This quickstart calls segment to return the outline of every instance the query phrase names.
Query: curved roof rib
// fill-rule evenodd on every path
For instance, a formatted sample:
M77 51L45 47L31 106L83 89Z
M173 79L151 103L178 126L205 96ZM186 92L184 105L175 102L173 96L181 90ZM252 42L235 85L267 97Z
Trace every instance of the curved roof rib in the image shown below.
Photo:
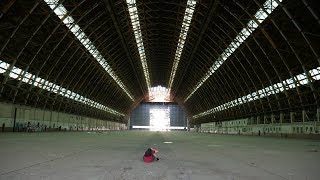
M185 98L184 102L186 102L202 85L228 58L232 53L236 51L236 49L240 47L240 46L253 32L268 16L268 15L272 13L272 11L278 7L278 2L274 0L268 0L263 4L263 8L261 8L255 13L254 18L248 22L246 27L241 30L240 32L229 45L221 54L213 64L210 68L209 70L203 78L197 83L196 87L194 87L191 93ZM283 0L279 0L280 3Z
M133 102L134 98L119 78L112 69L106 60L93 43L83 31L80 27L71 16L68 15L68 11L67 10L63 5L59 3L59 0L44 0L48 5L54 12L70 30L75 36L83 45L90 53L99 63L105 70L114 80L128 96Z
M140 25L138 10L136 5L136 1L134 0L127 0L128 9L135 37L138 50L140 57L141 62L143 69L144 74L146 83L148 88L148 91L150 91L151 86L148 67L146 56L145 53L145 49L143 43L143 37L141 32Z
M187 37L188 32L192 19L196 4L196 1L194 0L188 0L187 3L187 5L184 16L180 33L176 51L172 68L169 81L168 89L171 90L173 81L175 77L176 73L179 63L182 52L184 47L185 41Z
M293 78L287 79L282 82L277 83L247 95L221 105L213 108L206 111L193 116L193 118L198 118L221 111L240 105L253 101L273 95L279 93L284 92L282 91L293 89L300 86L310 84L314 81L316 81L320 80L320 67L318 67L318 68L310 70L307 74L303 73L298 75Z

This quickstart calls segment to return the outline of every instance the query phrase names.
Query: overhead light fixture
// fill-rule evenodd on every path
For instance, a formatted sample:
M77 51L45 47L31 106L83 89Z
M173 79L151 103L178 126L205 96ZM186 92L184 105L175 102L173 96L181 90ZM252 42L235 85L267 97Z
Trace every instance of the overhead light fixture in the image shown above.
M17 67L13 66L11 70L10 69L10 64L0 60L0 74L2 74L8 71L9 69L9 77L13 79L21 80L23 82L34 86L45 90L62 96L76 101L87 105L107 112L118 116L125 116L124 114L117 111L92 100L81 95L71 91L58 85L36 76Z
M308 76L304 73L303 73L291 78L287 79L279 83L274 84L265 88L252 93L221 105L213 108L206 111L193 116L193 118L197 118L211 114L228 109L233 107L253 101L259 99L272 95L283 92L285 90L293 89L299 86L304 85L313 82L309 81ZM309 71L310 77L312 80L316 81L320 80L320 67L319 67Z
M147 86L149 92L151 86L150 84L150 80L147 62L146 59L145 51L144 47L142 34L141 31L139 19L138 12L135 0L126 0L130 17L137 45L143 70Z
M102 55L86 35L80 27L80 26L76 24L76 23L72 17L68 15L68 11L66 9L63 5L59 3L59 0L44 0L47 4L62 21L83 45L98 62L101 65L120 87L129 97L133 102L134 99L132 95L131 95L129 91L122 82L112 69L110 65L107 62Z
M171 90L174 78L175 78L176 72L178 68L179 63L184 46L187 35L192 19L193 15L196 5L196 0L188 0L186 10L184 16L180 33L177 48L175 54L174 60L173 64L169 81L169 90Z
M185 102L195 93L212 74L232 55L232 53L236 51L240 46L258 27L273 11L275 9L279 6L278 2L282 2L282 0L268 0L263 4L263 8L261 8L255 13L254 18L248 22L246 27L241 30L240 32L229 45L217 59L210 68L209 70L204 77L200 80L192 91L187 97L184 101Z

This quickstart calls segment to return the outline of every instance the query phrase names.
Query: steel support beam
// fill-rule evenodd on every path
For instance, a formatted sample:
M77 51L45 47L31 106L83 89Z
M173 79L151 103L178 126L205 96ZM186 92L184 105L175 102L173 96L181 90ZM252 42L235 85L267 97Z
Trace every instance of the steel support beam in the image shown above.
M284 119L284 115L281 111L280 116L280 124L282 124Z
M294 112L290 112L290 121L292 124L295 120L295 113Z
M306 112L305 110L302 110L302 119L303 125L305 123L307 119Z
M183 72L180 78L175 91L173 91L172 98L173 99L176 93L176 91L178 91L180 85L185 75L190 64L190 63L195 55L200 43L201 42L209 24L210 23L212 18L213 18L215 12L218 4L219 2L219 0L213 0L215 1L211 1L210 7L210 11L208 13L206 17L207 17L201 28L200 28L201 30L198 37L197 36L197 41L194 46L192 50L191 54L188 59L187 62L187 64L183 71Z
M141 84L140 79L142 78L137 77L136 68L133 63L133 61L131 53L129 50L127 43L122 32L120 28L120 24L118 18L115 14L114 9L112 3L113 5L113 0L104 0L105 5L108 12L111 17L112 21L121 41L121 43L125 51L126 55L130 62L130 64L132 67L134 71L135 78L136 78L139 84L140 89L142 92L144 96L148 90L146 91L145 92Z
M273 113L271 116L271 123L272 125L275 121L275 115Z
M16 0L2 0L4 1L0 1L0 19L3 15L3 14L7 13L8 9L9 10Z

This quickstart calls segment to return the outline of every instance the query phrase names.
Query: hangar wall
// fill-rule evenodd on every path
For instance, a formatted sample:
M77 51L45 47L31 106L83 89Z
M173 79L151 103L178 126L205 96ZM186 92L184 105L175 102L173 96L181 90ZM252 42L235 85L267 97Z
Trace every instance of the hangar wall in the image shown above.
M150 126L150 109L169 109L170 111L170 126L173 127L187 127L187 115L179 105L175 103L156 103L152 102L154 103L142 103L133 111L131 116L130 119L130 126Z
M255 117L219 122L204 123L200 125L199 131L203 132L225 134L234 134L266 136L272 136L295 137L316 138L320 138L320 126L319 115L311 117L307 115L306 111L302 111L300 114L290 113L290 117L286 120L281 118L277 120L275 115L259 117ZM279 117L284 117L280 115ZM317 112L320 113L320 111Z
M23 106L14 104L4 103L0 103L0 125L1 129L0 132L25 131L46 131L65 130L70 131L93 130L118 130L127 129L125 124L115 122L92 118L71 114L53 111L39 109L27 106Z

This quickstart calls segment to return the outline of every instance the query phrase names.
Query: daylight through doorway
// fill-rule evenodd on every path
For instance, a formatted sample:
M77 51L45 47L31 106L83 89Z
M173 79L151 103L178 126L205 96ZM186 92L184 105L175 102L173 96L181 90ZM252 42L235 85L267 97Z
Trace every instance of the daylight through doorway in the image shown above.
M162 109L154 108L149 110L150 114L149 112L150 116L150 131L168 131L170 126L170 109Z

